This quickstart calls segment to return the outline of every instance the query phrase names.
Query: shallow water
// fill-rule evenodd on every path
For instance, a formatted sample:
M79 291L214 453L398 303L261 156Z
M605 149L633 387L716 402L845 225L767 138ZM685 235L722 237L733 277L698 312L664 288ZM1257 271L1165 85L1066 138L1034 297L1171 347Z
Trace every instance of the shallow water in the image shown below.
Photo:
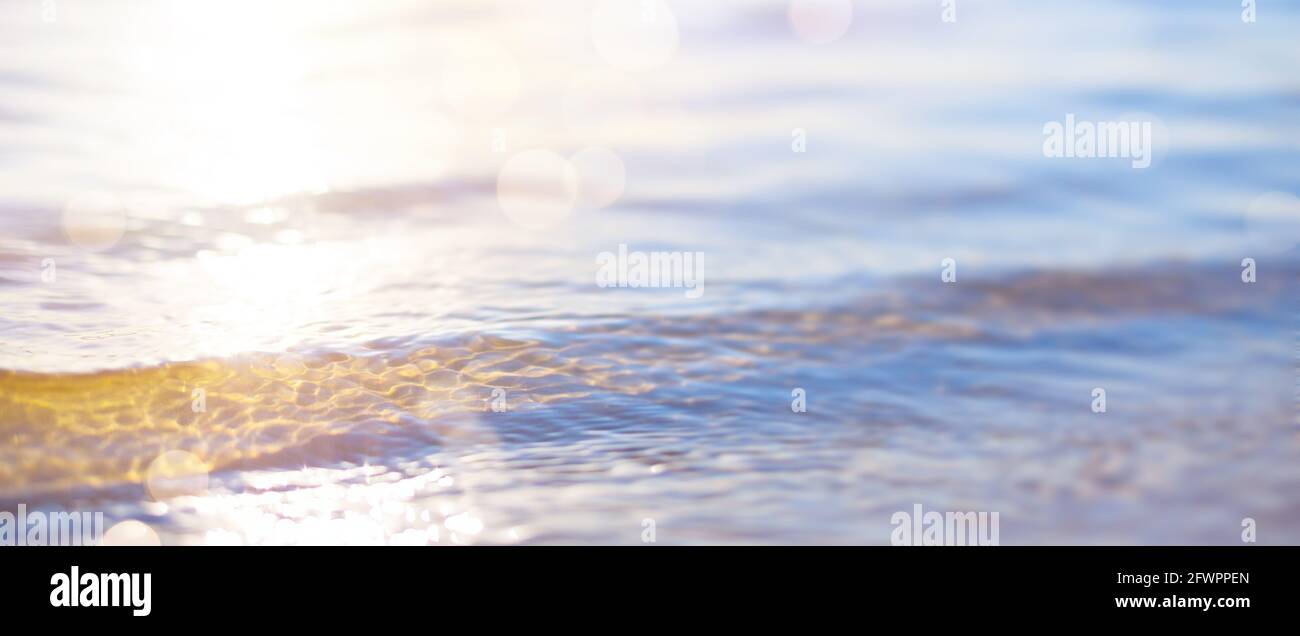
M860 2L844 39L816 47L792 36L783 2L672 3L679 36L671 61L649 72L614 73L593 48L588 3L536 6L384 3L178 10L168 3L60 2L57 20L10 10L0 19L0 508L88 509L147 523L164 543L642 543L644 519L654 519L658 543L888 543L894 510L999 511L1002 543L1239 543L1243 517L1258 521L1260 543L1300 543L1298 217L1257 214L1266 192L1300 192L1296 8L1271 6L1253 25L1214 3L960 3L958 23L944 24L930 3ZM612 207L580 206L550 229L527 229L498 206L498 170L518 150L545 147L566 156L592 144L614 149L627 169L626 191ZM1135 171L1123 160L1044 159L1042 126L1069 113L1098 121L1143 112L1165 129L1153 167ZM619 248L703 253L703 291L598 287L598 255ZM519 69L518 99L498 101L499 68L456 66L463 42L495 41ZM78 226L67 211L107 193L127 210L118 225ZM446 86L457 73L487 78L469 111ZM1258 282L1240 281L1244 257L1258 261ZM957 261L957 283L940 282L941 261ZM1107 412L1092 413L1093 388L1107 389ZM806 390L808 412L791 412L793 389ZM807 152L791 152L792 130L806 133ZM549 191L524 192L545 207ZM498 388L509 410L491 409Z

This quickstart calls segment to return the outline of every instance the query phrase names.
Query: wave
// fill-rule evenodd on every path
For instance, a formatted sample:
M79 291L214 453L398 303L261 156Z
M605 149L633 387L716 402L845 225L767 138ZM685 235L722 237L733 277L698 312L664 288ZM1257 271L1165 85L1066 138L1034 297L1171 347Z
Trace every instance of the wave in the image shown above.
M525 443L540 436L570 434L590 423L578 408L626 410L600 414L600 425L637 425L637 418L676 415L726 389L810 360L833 364L845 352L895 350L913 345L967 344L976 348L1012 350L1040 335L1082 325L1090 334L1104 326L1160 316L1243 321L1258 325L1285 315L1288 287L1300 271L1294 263L1251 286L1237 282L1232 268L1167 264L1132 269L1015 272L999 279L963 280L954 286L916 278L900 279L867 296L821 309L776 307L700 315L579 314L507 321L437 338L415 336L376 338L352 350L243 354L224 358L86 373L0 372L0 498L141 482L153 458L173 449L199 456L209 471L327 464L393 454L394 449L431 448L473 441L498 389L517 416L484 439ZM1150 353L1145 334L1137 330L1099 345L1113 358ZM848 365L830 382L874 381L861 366ZM898 414L920 421L925 409L917 405ZM580 405L563 411L544 408L563 404Z

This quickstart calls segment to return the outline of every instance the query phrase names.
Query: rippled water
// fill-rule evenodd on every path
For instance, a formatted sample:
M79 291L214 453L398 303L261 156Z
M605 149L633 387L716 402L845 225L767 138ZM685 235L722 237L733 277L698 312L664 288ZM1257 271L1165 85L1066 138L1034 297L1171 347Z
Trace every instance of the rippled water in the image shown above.
M1266 5L1256 23L1242 23L1236 3L959 2L957 23L943 23L938 2L858 2L844 38L817 46L793 35L785 2L670 3L678 34L669 61L648 71L616 72L591 3L235 3L61 2L51 22L38 9L0 11L0 504L98 510L147 523L166 543L642 543L644 519L654 519L658 543L887 543L894 510L997 510L1003 543L1238 543L1242 518L1257 519L1261 543L1300 543L1300 436L1297 428L1298 218L1300 111L1295 7ZM613 149L626 168L626 192L610 207L577 206L560 224L539 230L498 206L499 170L518 151L539 147L567 156L592 145ZM1043 124L1072 114L1099 122L1141 112L1164 129L1155 165L1043 158ZM703 292L598 287L598 255L619 248L703 253ZM516 193L540 209L554 202L544 182ZM80 211L106 208L125 210L107 223L81 223ZM958 282L940 283L941 261L955 259ZM1107 412L1092 413L1093 388L1107 389ZM808 412L791 412L793 389L806 390ZM1241 282L1245 257L1256 259L1258 282ZM509 410L491 409L498 388Z

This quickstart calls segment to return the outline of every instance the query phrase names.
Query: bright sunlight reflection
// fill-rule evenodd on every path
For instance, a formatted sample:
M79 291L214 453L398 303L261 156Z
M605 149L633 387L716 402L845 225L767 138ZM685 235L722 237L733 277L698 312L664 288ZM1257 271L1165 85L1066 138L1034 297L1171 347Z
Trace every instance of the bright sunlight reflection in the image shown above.
M293 193L314 193L369 184L379 179L425 179L442 175L459 136L439 96L436 65L402 71L417 73L411 80L374 82L358 91L356 72L349 68L379 58L394 69L406 58L435 59L440 40L401 42L379 49L336 36L351 14L365 9L364 3L237 2L204 4L154 2L130 6L122 16L98 16L96 20L117 19L125 25L102 44L122 83L121 106L99 116L125 140L125 146L103 149L123 158L121 170L145 172L179 192L211 205L245 205Z
M314 140L320 136L313 123L298 116L309 97L298 90L309 70L307 57L311 52L300 19L281 4L245 5L248 12L256 11L257 19L247 19L247 14L224 3L210 5L158 4L140 25L135 40L132 85L139 99L152 107L145 121L136 122L149 140L150 150L172 170L175 184L207 200L223 203L248 203L292 192L327 189Z

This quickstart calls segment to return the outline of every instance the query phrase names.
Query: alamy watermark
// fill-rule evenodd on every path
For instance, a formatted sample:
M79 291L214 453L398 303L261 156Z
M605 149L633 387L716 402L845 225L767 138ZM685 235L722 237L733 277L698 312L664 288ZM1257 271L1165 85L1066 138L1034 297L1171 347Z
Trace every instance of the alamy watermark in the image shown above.
M1049 158L1131 158L1131 166L1136 169L1144 169L1150 166L1152 161L1152 121L1078 121L1073 113L1068 113L1063 122L1055 121L1046 122L1043 127L1043 155Z
M104 535L103 512L58 512L28 511L26 504L19 504L16 512L0 511L0 546L90 546L100 544Z
M80 572L79 566L73 565L68 573L55 573L50 580L52 588L49 599L52 607L130 607L134 616L148 616L151 612L151 573L108 573Z
M650 252L629 250L627 244L619 244L617 253L605 251L597 255L596 261L599 267L596 273L596 283L599 287L664 288L685 288L685 297L692 299L700 298L704 292L703 252L658 251Z
M999 512L950 512L924 511L920 503L915 503L911 513L904 511L895 512L891 517L891 544L897 546L999 546Z

